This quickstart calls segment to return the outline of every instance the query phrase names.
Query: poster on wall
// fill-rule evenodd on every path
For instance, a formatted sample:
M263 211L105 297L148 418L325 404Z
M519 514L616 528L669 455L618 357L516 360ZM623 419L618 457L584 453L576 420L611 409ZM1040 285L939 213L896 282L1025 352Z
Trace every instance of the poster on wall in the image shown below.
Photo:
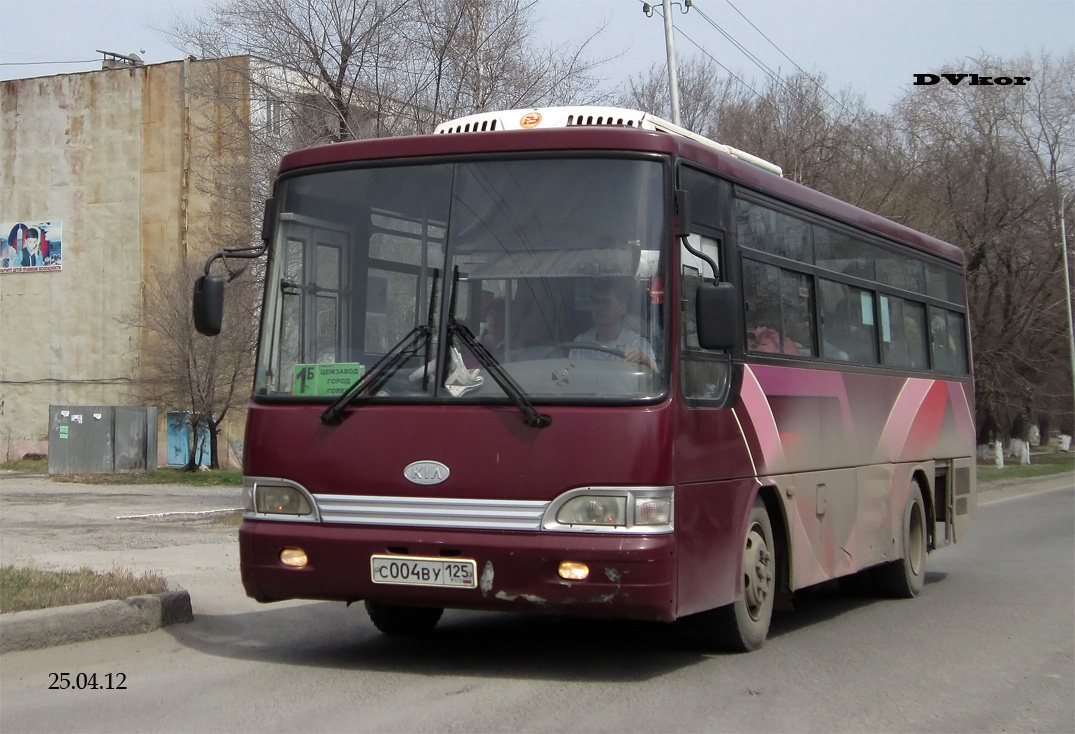
M62 234L61 220L29 221L19 222L0 222L0 273L44 272L61 270Z

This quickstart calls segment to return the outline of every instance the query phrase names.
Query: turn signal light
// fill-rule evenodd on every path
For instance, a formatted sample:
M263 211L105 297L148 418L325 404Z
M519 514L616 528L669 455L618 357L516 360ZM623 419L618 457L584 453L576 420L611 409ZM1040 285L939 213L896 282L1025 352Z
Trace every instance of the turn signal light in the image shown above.
M589 574L589 569L587 565L579 562L564 561L559 564L558 573L561 578L574 581L585 580Z

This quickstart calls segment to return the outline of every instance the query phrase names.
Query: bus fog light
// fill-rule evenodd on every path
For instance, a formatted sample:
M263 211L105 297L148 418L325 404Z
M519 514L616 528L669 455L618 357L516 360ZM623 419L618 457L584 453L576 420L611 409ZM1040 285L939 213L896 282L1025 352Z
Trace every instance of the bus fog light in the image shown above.
M560 509L557 514L557 522L567 525L593 525L620 526L625 525L626 509L626 498L622 496L612 496L580 495L569 500Z
M558 574L562 578L568 580L576 580L574 581L584 580L588 577L589 571L588 567L584 564L579 562L565 561L559 564Z
M282 564L286 566L297 568L301 568L306 566L308 562L307 554L302 549L294 548L284 548L280 553L279 557Z
M671 519L671 498L637 498L635 502L635 524L642 525L661 525L668 524Z

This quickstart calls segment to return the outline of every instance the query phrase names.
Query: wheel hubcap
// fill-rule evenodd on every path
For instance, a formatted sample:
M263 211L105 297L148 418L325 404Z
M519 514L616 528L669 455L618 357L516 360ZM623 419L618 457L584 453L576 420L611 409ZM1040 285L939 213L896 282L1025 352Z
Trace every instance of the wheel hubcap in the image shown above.
M758 620L761 616L761 611L771 594L773 580L772 557L768 549L765 538L759 527L755 525L748 532L743 552L743 590L747 609L752 619Z

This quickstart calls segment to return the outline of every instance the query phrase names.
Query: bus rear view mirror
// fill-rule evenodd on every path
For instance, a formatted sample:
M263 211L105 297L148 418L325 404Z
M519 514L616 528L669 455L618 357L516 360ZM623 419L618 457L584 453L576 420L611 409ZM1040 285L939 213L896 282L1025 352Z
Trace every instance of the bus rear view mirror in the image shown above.
M215 336L219 334L222 322L224 299L224 280L222 276L216 275L203 275L195 281L193 296L193 317L196 330L200 333L207 336Z
M732 349L735 345L738 332L738 299L735 287L727 282L701 284L698 288L696 302L697 335L700 346L705 349Z

